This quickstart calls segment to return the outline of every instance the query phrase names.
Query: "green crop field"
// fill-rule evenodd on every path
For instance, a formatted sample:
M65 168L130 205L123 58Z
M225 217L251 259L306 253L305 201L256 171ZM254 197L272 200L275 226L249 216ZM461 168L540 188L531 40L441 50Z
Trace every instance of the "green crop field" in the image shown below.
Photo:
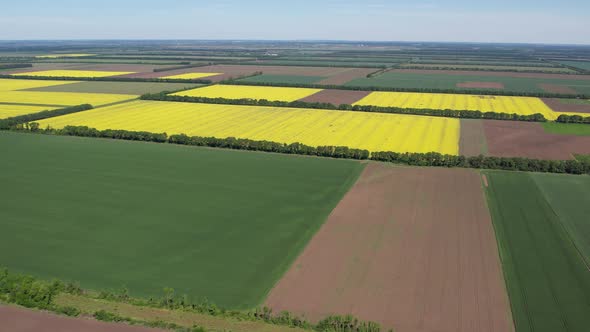
M588 230L588 226L583 224L588 218L579 219L588 210L565 201L577 194L588 194L588 189L578 187L586 185L577 176L564 176L558 179L559 184L557 188L552 188L557 178L545 178L546 175L531 175L527 173L492 171L485 171L489 184L486 191L496 233L508 291L517 332L586 331L590 323L590 273L581 256L564 225L569 225L569 231ZM583 203L588 197L573 201ZM565 209L575 209L566 212Z
M520 92L546 92L537 84L547 84L562 85L571 88L579 93L590 94L590 80L559 79L535 78L488 76L483 72L479 75L454 75L442 73L438 74L414 73L392 71L370 78L359 78L346 83L347 86L370 87L409 88L444 89L456 89L465 90L465 88L457 88L455 84L465 82L496 82L504 84L504 89L499 91Z
M589 70L590 72L590 61L558 61L562 64L573 67L579 68L585 70Z
M79 281L85 289L119 289L126 286L134 296L162 295L163 287L173 287L178 295L185 294L194 299L203 298L227 308L246 308L258 305L358 177L364 165L354 161L211 149L161 144L0 132L0 149L6 156L0 165L0 266L41 277Z
M408 67L426 69L434 68L439 69L448 69L471 70L473 69L478 70L510 71L521 72L535 72L558 73L576 73L575 71L568 68L556 67L529 66L517 65L513 66L503 65L471 64L446 64L438 63L434 64L426 63L409 63L400 65L401 68Z
M119 82L86 81L74 83L29 89L25 91L67 92L92 93L125 94L132 94L139 95L147 93L156 93L164 91L173 91L193 88L201 86L201 84L171 83L139 82Z
M239 80L245 82L267 83L276 84L280 83L299 84L312 84L325 79L325 77L315 76L289 75L270 75L264 74L262 75L254 76Z
M586 124L559 123L555 122L546 122L542 124L545 130L546 131L551 133L567 135L590 136L590 126Z
M531 173L531 177L533 178L555 213L560 219L589 266L590 265L590 177L586 176L570 176L555 174L541 174Z

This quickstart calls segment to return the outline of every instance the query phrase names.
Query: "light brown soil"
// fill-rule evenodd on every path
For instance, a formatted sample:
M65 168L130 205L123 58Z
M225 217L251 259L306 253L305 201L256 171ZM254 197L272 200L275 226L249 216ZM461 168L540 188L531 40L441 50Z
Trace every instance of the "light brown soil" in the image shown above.
M478 172L472 170L433 168L406 168L370 162L355 186L344 198L290 269L270 293L266 303L275 310L289 310L315 320L330 314L352 314L364 320L373 320L388 328L395 328L395 332L500 332L513 330L511 315L500 266L494 233L482 190L482 183Z
M466 82L458 83L457 82L456 87L463 88L467 88L486 89L504 89L504 85L502 83L498 82L486 82L468 81L470 82Z
M289 75L312 76L318 76L342 80L352 76L353 78L364 77L361 72L356 68L320 67L279 66L249 65L213 65L208 66L153 73L132 74L128 77L138 77L151 78L176 75L190 73L222 73L224 74L203 78L217 82L223 80L247 75L251 75L257 72L262 72L269 75Z
M485 134L482 120L474 119L461 119L461 124L460 129L461 131L459 144L460 150L460 155L469 156L477 156L481 154L485 155L487 151L487 146Z
M586 113L590 113L590 104L572 104L562 103L559 99L547 98L541 98L547 106L549 106L553 111L560 112L573 112Z
M359 78L364 78L369 74L376 71L378 69L358 68L354 68L350 70L333 76L325 79L318 82L318 84L329 85L342 85L352 80Z
M393 73L397 72L402 73L436 74L465 76L493 76L506 77L529 78L537 78L560 79L583 80L590 80L590 75L579 75L540 73L503 72L480 71L444 70L432 70L410 69L396 69L389 71Z
M299 100L306 102L317 102L330 103L335 105L346 104L351 104L358 101L368 95L371 91L362 91L344 90L326 89L304 98Z
M577 94L578 92L571 88L567 86L558 85L542 83L537 85L546 92L552 93L569 94Z
M503 157L522 157L542 159L562 160L574 158L573 154L590 154L590 136L563 135L548 133L543 128L541 124L512 121L484 120L484 127L487 143L489 155Z
M0 332L37 332L41 331L46 332L113 332L158 332L163 330L132 326L124 324L108 323L85 318L72 318L28 309L9 306L0 306Z

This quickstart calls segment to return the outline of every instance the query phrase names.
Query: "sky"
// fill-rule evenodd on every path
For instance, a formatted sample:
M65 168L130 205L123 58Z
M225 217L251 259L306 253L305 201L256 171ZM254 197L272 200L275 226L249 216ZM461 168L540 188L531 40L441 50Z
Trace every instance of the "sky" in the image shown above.
M5 1L0 14L0 40L45 39L212 39L301 40L416 41L590 44L590 0L495 0L489 1L467 0L417 1L375 0L216 0L49 0L27 0Z

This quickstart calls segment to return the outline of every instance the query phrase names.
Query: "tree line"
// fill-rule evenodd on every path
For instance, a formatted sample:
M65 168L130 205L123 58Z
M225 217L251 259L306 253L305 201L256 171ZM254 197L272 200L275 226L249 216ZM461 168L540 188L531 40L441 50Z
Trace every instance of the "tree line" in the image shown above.
M11 69L26 68L30 68L34 66L30 63L14 63L12 64L0 64L0 70Z
M171 95L164 93L158 93L154 94L144 94L139 99L146 100L180 102L240 105L257 106L282 107L293 108L318 109L365 112L403 114L431 116L456 118L479 119L507 120L514 121L541 122L548 121L541 113L537 113L529 115L524 115L504 113L475 111L470 110L430 109L387 107L367 105L355 105L345 104L335 105L330 103L295 101L290 102L280 101L271 101L264 99L238 99L195 97L191 96Z
M96 81L119 82L135 82L170 83L188 83L207 84L211 84L212 81L204 79L181 79L159 78L150 78L128 77L68 77L64 76L56 77L43 76L15 75L11 75L1 74L0 78L5 79L16 79L39 80L47 80L88 81Z
M464 70L471 71L496 72L514 72L523 73L560 74L571 75L575 76L581 74L576 71L573 72L565 70L568 68L558 67L564 69L563 71L558 71L535 69L527 69L521 70L514 68L495 68L473 67L466 68L464 67L455 67L451 65L446 66L441 64L440 66L433 66L405 65L399 68L401 69L422 70L453 70L460 71ZM541 68L558 68L556 67L547 67L535 66Z
M201 67L209 65L210 64L190 64L190 62L184 65L168 67L155 68L154 67L153 72L162 72L176 70L193 68L197 67Z
M35 113L17 116L4 119L0 119L0 130L7 130L19 126L28 125L29 127L33 127L38 126L38 123L34 122L40 120L57 116L69 114L89 110L93 108L93 106L88 104L79 105L52 110L47 110Z
M586 124L590 124L590 116L572 115L561 114L556 120L556 122L565 123L571 123Z
M584 94L565 94L545 92L528 92L506 91L498 91L482 89L451 89L429 88L405 88L395 87L373 86L359 86L337 85L310 84L308 83L287 83L265 82L236 81L230 83L234 85L267 86L290 87L322 89L350 90L355 91L374 91L397 92L441 93L446 94L470 94L483 95L506 96L521 96L545 98L581 99L590 99L590 95ZM219 84L229 84L225 82L219 82Z
M519 171L576 174L590 174L590 160L546 160L512 157L474 156L470 157L441 154L436 152L420 153L382 151L371 153L367 150L350 148L345 146L310 146L300 143L294 143L288 144L269 141L261 141L231 137L225 138L190 136L183 134L178 134L169 136L165 133L155 133L108 129L100 130L83 126L66 126L62 129L46 128L41 128L35 123L22 123L10 128L16 130L58 135L105 138L142 141L173 144L219 148L268 152L361 160L370 160L415 166L449 167Z

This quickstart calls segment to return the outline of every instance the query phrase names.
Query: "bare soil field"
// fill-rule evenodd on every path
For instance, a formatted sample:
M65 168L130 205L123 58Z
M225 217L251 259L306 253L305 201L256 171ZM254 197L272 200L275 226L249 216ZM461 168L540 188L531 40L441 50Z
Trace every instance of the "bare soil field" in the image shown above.
M141 73L127 75L130 77L135 77L152 78L190 73L222 73L224 74L203 78L217 82L231 78L254 74L256 72L262 72L269 75L288 75L311 76L321 76L338 81L346 80L346 82L355 78L364 77L373 70L360 70L356 68L326 67L310 67L288 66L243 65L212 65L208 66L190 68L154 73Z
M560 112L573 112L586 113L590 113L590 104L584 104L562 103L559 99L551 98L541 98L546 105L550 107L553 111Z
M504 85L502 83L498 82L469 82L458 83L457 82L456 87L463 88L467 88L486 89L504 89Z
M513 331L509 302L506 293L491 220L486 205L479 173L472 170L398 167L371 162L367 167L358 182L334 210L327 221L269 295L265 303L276 311L287 310L304 315L312 321L330 314L353 314L362 319L375 321L398 332L460 332Z
M37 311L10 306L0 306L0 332L37 332L41 331L46 332L110 332L156 332L165 330L154 329L128 325L102 322L91 319L66 317L44 312Z
M460 155L469 156L477 156L481 154L485 155L487 152L487 144L485 134L483 127L483 121L478 119L461 119L461 124L460 131L461 129L460 139L459 143Z
M299 100L305 102L315 102L330 103L335 105L346 104L352 104L367 96L367 95L371 93L370 91L362 91L344 90L326 89L304 98Z
M397 72L402 73L436 74L467 76L483 76L481 75L490 76L506 77L527 78L537 78L558 79L581 80L590 80L590 75L580 75L560 74L538 73L526 73L512 72L472 71L450 70L432 70L410 69L395 69L390 71L393 73Z
M565 86L557 85L553 84L542 83L537 85L546 92L552 93L569 94L577 94L577 91L569 87Z
M565 135L548 133L543 129L542 124L511 121L484 120L484 127L487 143L489 155L501 157L522 157L544 159L562 160L567 159L574 159L573 154L590 154L590 137L586 136Z

